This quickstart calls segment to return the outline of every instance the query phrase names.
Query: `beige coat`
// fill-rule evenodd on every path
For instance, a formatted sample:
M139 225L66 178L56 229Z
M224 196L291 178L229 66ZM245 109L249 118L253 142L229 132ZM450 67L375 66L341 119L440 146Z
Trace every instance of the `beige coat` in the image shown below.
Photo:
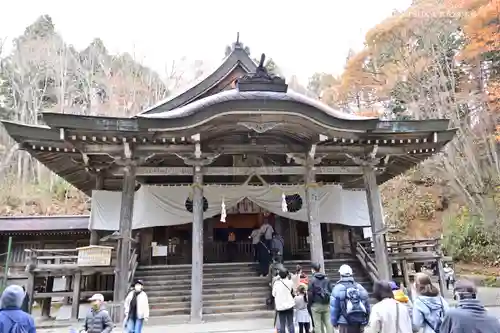
M393 299L389 299L387 298L372 306L368 325L365 328L364 333L412 333L412 323L406 306ZM397 312L399 312L399 318L396 324L396 318L398 317Z

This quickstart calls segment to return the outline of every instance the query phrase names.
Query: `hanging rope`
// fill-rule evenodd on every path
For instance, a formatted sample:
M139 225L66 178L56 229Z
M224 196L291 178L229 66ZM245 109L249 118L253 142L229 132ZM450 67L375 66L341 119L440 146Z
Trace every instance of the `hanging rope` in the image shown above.
M284 212L288 212L288 208L286 200L286 196L284 192L282 194L282 211Z
M221 209L221 216L220 221L224 223L226 222L226 207L224 197L222 198Z

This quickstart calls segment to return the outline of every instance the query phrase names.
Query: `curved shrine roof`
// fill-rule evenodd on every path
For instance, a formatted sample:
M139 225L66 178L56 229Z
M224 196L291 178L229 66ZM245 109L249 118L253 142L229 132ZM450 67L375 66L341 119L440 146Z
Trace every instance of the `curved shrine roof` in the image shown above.
M203 153L220 156L213 162L214 167L234 168L234 156L253 154L275 165L290 165L288 155L303 155L316 144L316 154L323 156L319 166L353 167L351 156L365 156L374 152L385 161L377 181L382 183L396 176L436 153L453 138L455 130L448 128L449 120L403 121L387 121L343 113L307 96L288 90L283 79L267 73L263 65L264 54L258 68L244 50L236 45L221 66L206 78L180 95L162 102L132 118L103 117L53 113L43 113L44 126L35 126L3 121L4 126L11 137L25 150L51 170L87 194L96 189L98 175L102 175L100 189L116 191L121 189L122 179L118 171L128 148L142 154L139 167L152 168L181 168L186 166L182 156L195 154L195 140L199 140ZM137 181L152 184L189 183L193 179L176 173L158 177L147 174ZM327 172L319 181L343 183L348 187L363 187L363 178L358 175L331 175ZM234 176L207 177L207 183L237 181ZM271 177L274 182L297 182L297 176L276 175ZM226 90L228 83L242 73L248 73L238 80L236 89Z

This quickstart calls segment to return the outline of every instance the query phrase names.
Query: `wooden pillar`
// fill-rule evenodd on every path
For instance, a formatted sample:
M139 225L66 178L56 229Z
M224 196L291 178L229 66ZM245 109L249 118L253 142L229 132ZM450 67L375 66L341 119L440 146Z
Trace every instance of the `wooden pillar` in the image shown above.
M73 280L73 296L71 314L71 319L76 320L78 320L79 315L80 295L81 278L82 276L81 271L79 271L75 273Z
M115 279L114 302L120 304L121 309L129 288L128 273L129 275L129 260L131 248L132 226L135 188L136 174L136 166L132 162L123 167L124 172L123 179L121 205L120 210L119 233L119 238L117 256L117 264L115 272ZM119 323L123 320L124 311L119 311Z
M363 170L369 214L371 224L373 245L374 247L375 257L380 279L388 281L391 280L390 267L389 268L390 263L387 251L386 243L383 231L384 229L384 220L382 206L382 202L377 182L376 181L376 176L375 167L371 165L364 165Z
M26 287L26 292L29 297L28 311L31 315L32 311L32 306L34 301L35 287L35 274L34 270L36 267L37 261L35 252L31 252L30 255L28 267L28 279Z
M321 265L321 270L324 270L324 257L320 221L317 220L318 214L318 206L317 184L315 180L314 163L312 158L308 157L306 168L305 184L306 207L307 211L309 232L310 247L311 257L311 261Z
M404 282L405 287L408 292L410 299L412 299L412 292L413 294L412 287L410 281L408 270L408 263L406 259L402 259L404 260L401 260L401 268L403 276Z
M52 299L51 297L48 297L43 299L41 313L42 317L50 318L51 303ZM53 292L54 281L54 277L52 276L48 276L46 282L45 288L45 292Z
M101 172L96 173L96 180L95 189L98 190L103 190L104 188L104 178ZM97 230L90 230L90 239L89 244L92 245L98 245L99 243L99 238L100 240L99 234Z
M199 323L202 321L203 301L203 177L201 165L194 165L193 190L193 213L192 236L192 264L191 287L191 300L190 319L192 323Z
M437 261L438 280L441 296L445 297L445 277L442 259L440 256L436 261Z

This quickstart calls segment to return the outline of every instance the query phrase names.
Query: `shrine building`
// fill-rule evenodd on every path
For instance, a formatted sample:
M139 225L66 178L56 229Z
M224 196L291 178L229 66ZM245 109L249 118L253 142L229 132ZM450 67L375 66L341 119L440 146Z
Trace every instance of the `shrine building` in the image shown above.
M324 265L325 260L354 255L357 241L369 237L373 240L374 258L380 279L390 279L390 269L384 234L384 216L378 186L411 168L440 151L455 135L447 120L387 121L348 114L289 89L284 79L267 72L263 65L264 57L258 65L251 59L240 43L235 42L231 52L216 70L192 87L149 108L132 118L116 118L57 113L43 113L43 125L29 125L3 121L7 132L21 147L49 169L92 198L91 214L89 218L90 244L99 244L99 240L111 233L119 240L115 284L116 300L124 300L129 277L129 254L136 238L140 265L191 265L190 315L193 321L201 320L203 308L203 264L253 261L250 232L266 218L285 239L285 260L310 260ZM236 236L237 253L228 253L226 246L230 232Z

